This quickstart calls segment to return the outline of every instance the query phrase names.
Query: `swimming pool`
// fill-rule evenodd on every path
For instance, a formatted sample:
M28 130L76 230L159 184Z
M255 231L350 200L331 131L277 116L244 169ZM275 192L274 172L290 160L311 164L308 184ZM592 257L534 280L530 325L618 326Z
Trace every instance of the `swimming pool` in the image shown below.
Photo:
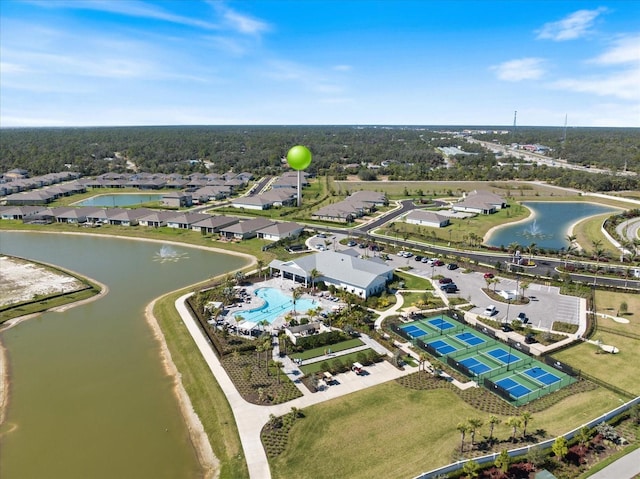
M292 295L284 292L276 288L264 287L256 290L254 294L263 300L264 304L257 308L250 310L233 314L237 319L240 315L244 320L257 323L265 320L270 324L276 319L287 314L294 308ZM310 309L314 309L320 305L314 300L310 300L303 298L296 299L295 310L299 313L305 313Z

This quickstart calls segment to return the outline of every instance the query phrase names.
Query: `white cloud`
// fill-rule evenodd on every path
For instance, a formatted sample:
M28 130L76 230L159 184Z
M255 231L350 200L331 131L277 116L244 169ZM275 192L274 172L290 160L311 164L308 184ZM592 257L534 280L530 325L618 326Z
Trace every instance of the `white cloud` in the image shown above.
M20 64L8 62L0 62L0 71L3 74L24 73L30 71L28 67Z
M340 64L342 65L337 65L333 66L333 70L338 71L350 71L352 70L352 66L350 65Z
M615 46L606 52L592 60L593 63L604 65L622 64L631 63L640 64L640 34L622 37L615 41Z
M581 37L588 33L596 18L606 10L603 6L594 10L579 10L556 22L550 22L543 25L541 29L537 31L538 34L537 39L549 39L555 41L563 41L576 39Z
M237 32L247 35L259 35L272 29L268 23L248 15L240 13L229 7L219 0L208 0L208 2L222 17L228 27Z
M501 80L514 82L518 81L539 79L544 75L545 71L543 67L544 60L539 58L522 58L501 63L500 65L492 66L491 69L495 71L497 76Z
M59 8L100 11L135 17L158 20L206 29L218 29L219 25L209 22L170 13L157 7L157 6L138 1L89 0L58 1L42 0L30 0L28 3L42 7L49 8Z
M640 101L640 67L607 75L594 76L583 78L566 78L555 81L550 85L554 88L578 92L595 94L599 96L611 96L627 100L631 100Z

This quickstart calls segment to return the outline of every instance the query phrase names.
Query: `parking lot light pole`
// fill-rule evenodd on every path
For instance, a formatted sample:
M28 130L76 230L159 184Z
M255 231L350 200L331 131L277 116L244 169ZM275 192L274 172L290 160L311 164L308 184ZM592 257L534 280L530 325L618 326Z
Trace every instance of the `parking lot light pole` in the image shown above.
M505 319L505 324L508 324L509 311L510 305L510 299L509 297L508 302L507 311Z

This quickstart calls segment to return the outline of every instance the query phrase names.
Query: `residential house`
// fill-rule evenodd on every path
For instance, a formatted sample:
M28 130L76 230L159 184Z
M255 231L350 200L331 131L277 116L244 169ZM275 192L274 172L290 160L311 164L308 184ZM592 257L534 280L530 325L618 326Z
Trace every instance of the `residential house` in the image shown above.
M432 211L418 210L412 210L406 217L406 222L410 224L439 228L449 225L450 221L448 217L438 214Z

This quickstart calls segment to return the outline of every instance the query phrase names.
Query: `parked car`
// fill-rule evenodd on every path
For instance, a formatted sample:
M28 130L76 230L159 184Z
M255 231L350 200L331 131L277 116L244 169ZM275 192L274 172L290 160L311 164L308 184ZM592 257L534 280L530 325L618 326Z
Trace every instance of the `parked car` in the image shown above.
M445 263L442 261L438 259L436 260L434 260L433 265L436 266L443 266Z
M348 241L347 245L348 247L352 247L357 245L356 241L351 240L349 241Z
M453 282L454 281L450 278L446 277L442 278L440 278L439 281L440 284L449 284Z
M406 258L409 258L413 256L413 253L409 252L404 252L404 255L402 255Z
M503 324L501 328L503 332L509 332L513 331L512 327L507 324Z
M456 284L452 283L448 283L441 286L440 285L440 289L446 293L454 293L458 291L458 288Z
M319 238L325 238L327 237L325 233L318 233L316 236Z
M483 277L486 279L489 279L494 278L494 274L489 272L485 273L484 273Z
M520 312L517 317L517 319L521 321L523 324L527 324L529 320L524 312Z
M421 260L422 263L428 263L430 261L429 258L425 257L422 257Z
M366 247L366 244L362 243L360 243L359 245L358 243L358 248L363 249L367 248Z
M458 265L454 263L451 263L447 265L447 269L450 270L454 270L458 268Z
M419 262L422 261L423 257L424 256L418 255L416 255L414 259Z
M483 314L485 316L491 317L497 313L497 309L496 309L495 305L488 305Z

